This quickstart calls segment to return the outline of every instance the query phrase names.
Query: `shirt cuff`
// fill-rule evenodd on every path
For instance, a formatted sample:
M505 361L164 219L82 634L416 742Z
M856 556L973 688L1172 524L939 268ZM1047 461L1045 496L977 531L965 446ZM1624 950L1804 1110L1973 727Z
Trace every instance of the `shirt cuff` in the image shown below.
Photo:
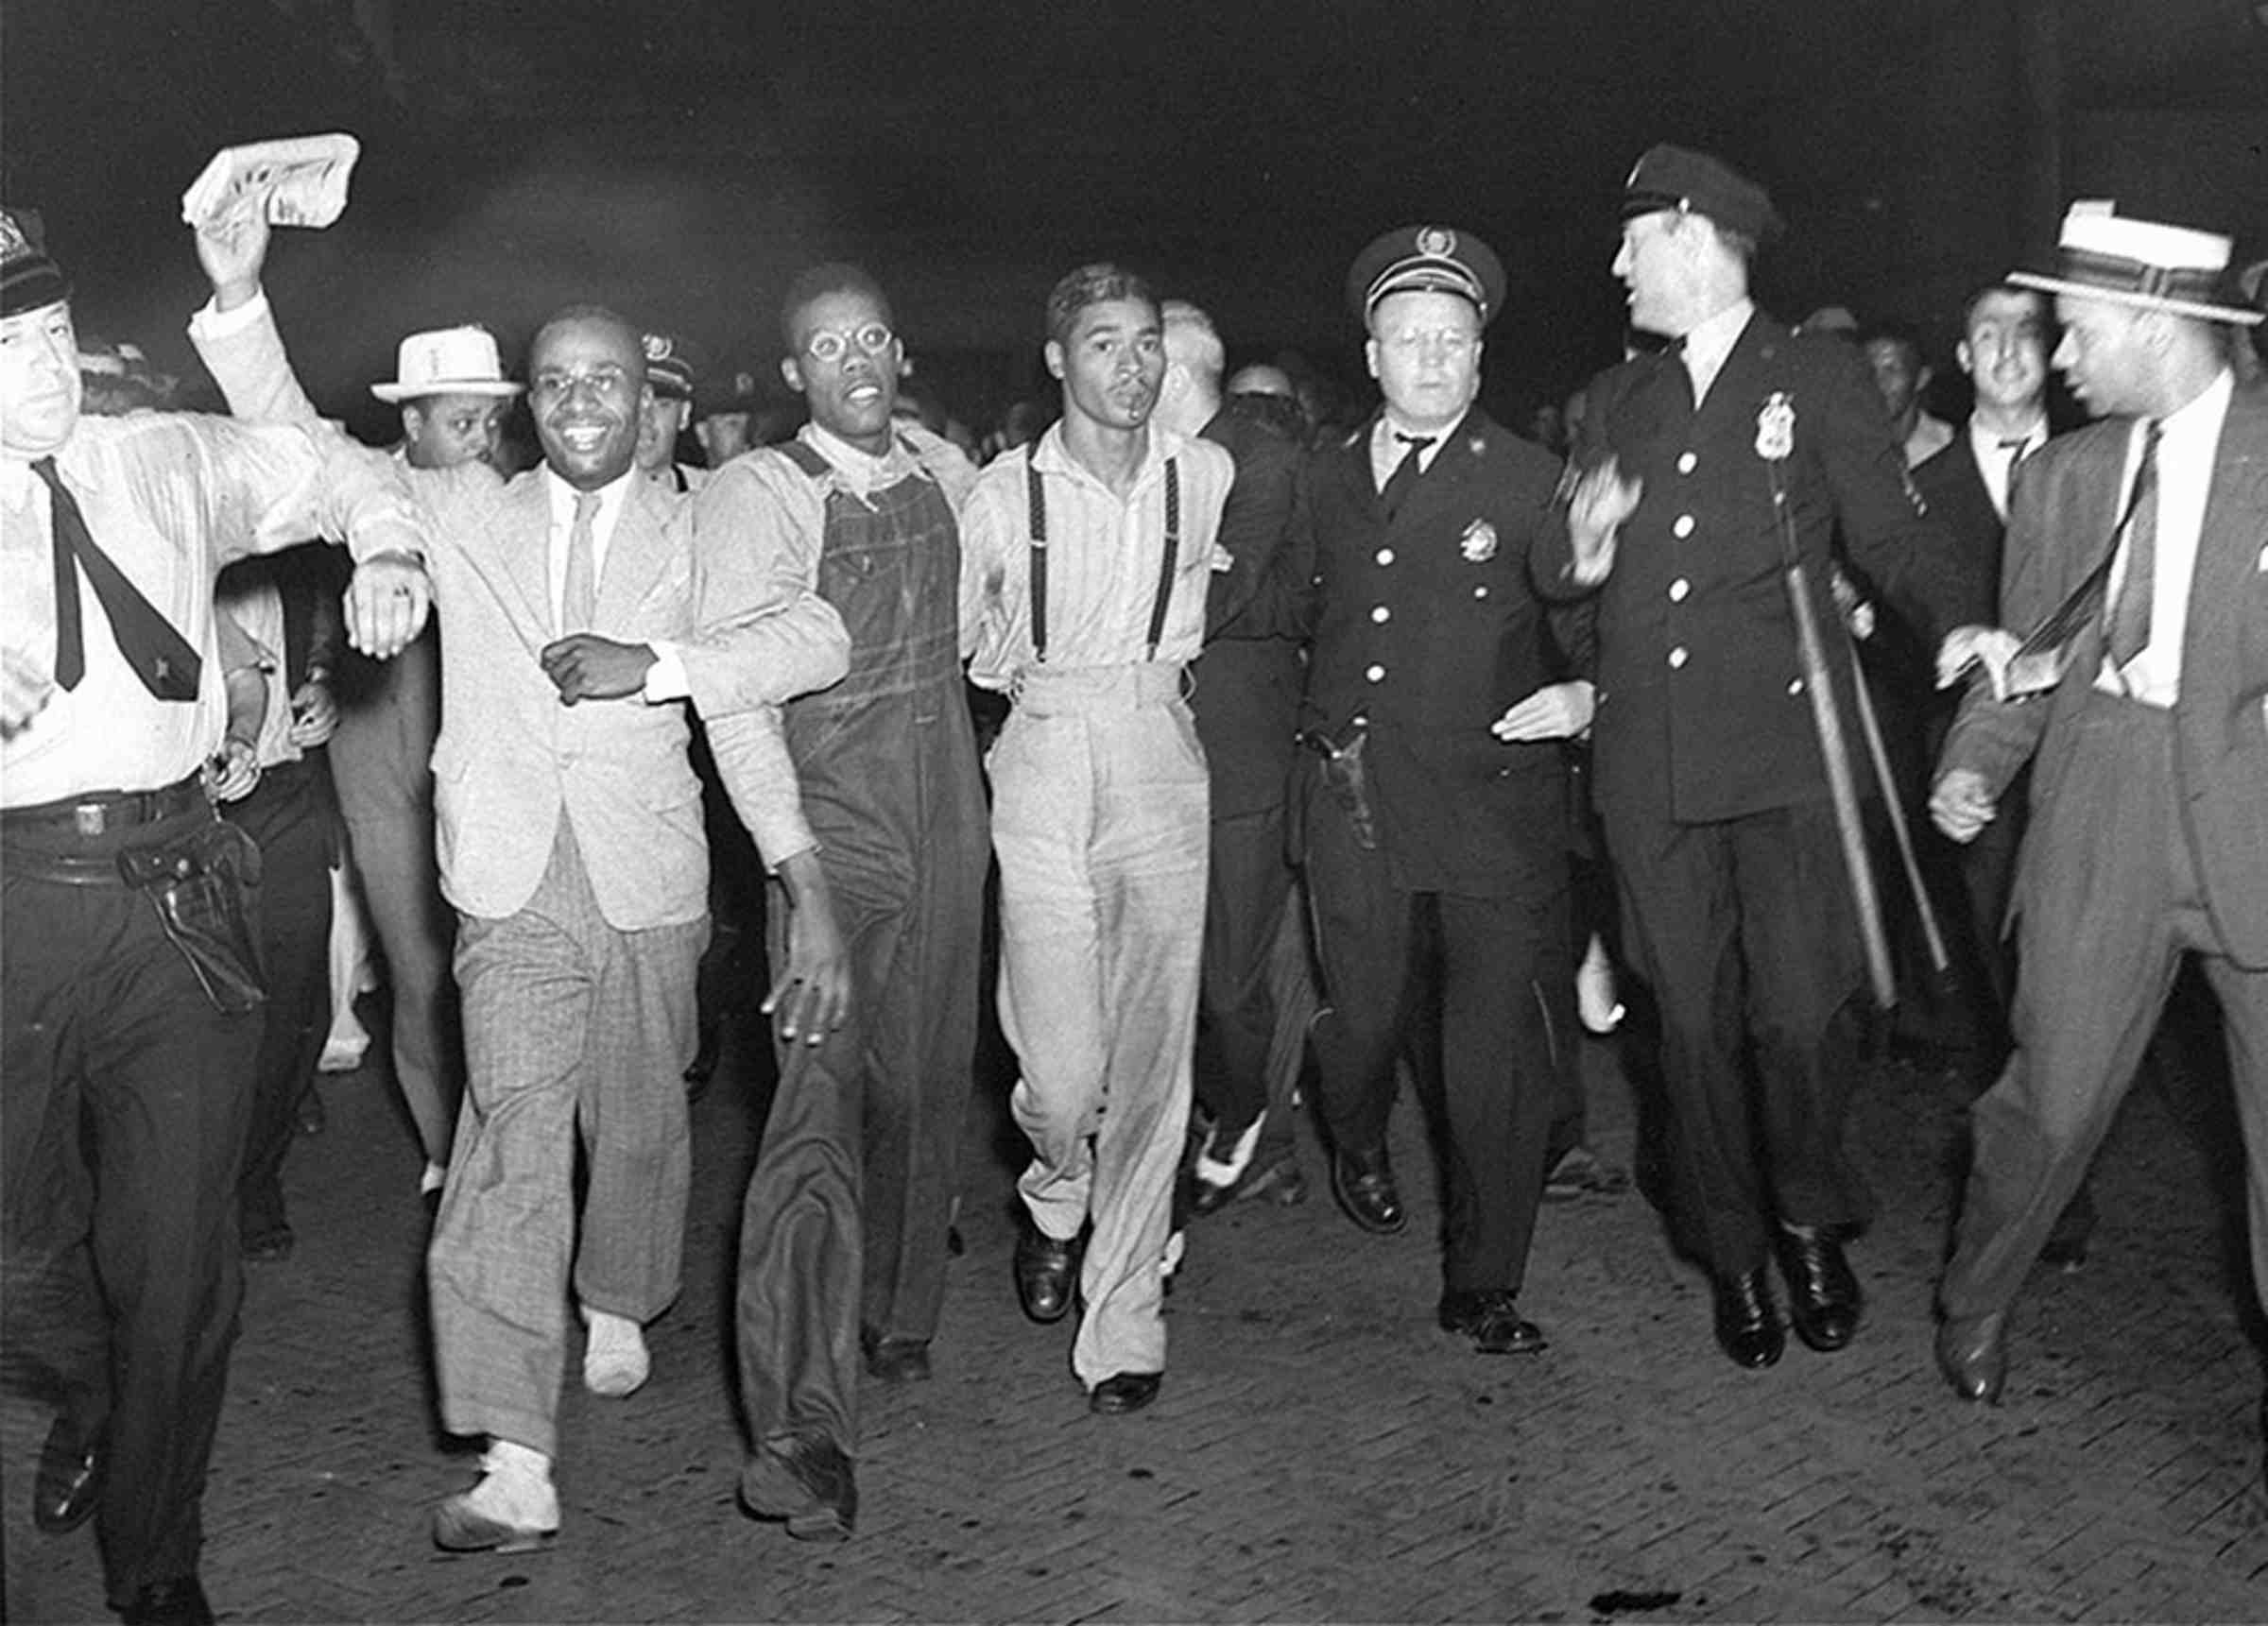
M647 672L641 697L648 704L659 704L690 698L690 683L678 644L662 641L648 640L647 643L656 658Z
M194 340L221 340L238 334L267 317L269 309L264 287L243 305L225 313L216 310L215 298L211 298L191 318L187 332Z

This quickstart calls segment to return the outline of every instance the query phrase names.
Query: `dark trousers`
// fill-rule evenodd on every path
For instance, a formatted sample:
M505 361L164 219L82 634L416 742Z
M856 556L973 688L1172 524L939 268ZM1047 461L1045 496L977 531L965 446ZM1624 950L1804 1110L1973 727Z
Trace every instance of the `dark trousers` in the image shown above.
M1856 1066L1857 1011L1863 967L1849 884L1831 807L1820 801L1706 824L1681 824L1609 807L1604 819L1624 915L1624 950L1658 1005L1671 1125L1673 1219L1680 1244L1721 1276L1757 1269L1766 1258L1772 1219L1806 1225L1853 1225L1868 1213L1864 1189L1842 1148L1847 1092Z
M2091 693L2083 710L2046 741L2035 772L2056 777L2029 832L2019 887L2019 982L2013 1014L2017 1048L1997 1084L1972 1107L1973 1158L1953 1253L1939 1293L1946 1313L1968 1317L2006 1309L2077 1189L2133 1080L2186 952L2195 952L2222 1007L2232 1077L2246 1144L2252 1260L2257 1293L2268 1305L2268 970L2243 970L2227 957L2210 923L2183 820L2170 712L2125 700Z
M909 741L902 762L924 762L925 794L908 801L909 828L927 830L929 841L890 851L875 827L859 842L846 826L822 830L821 860L852 964L850 1018L819 1046L782 1044L780 1075L743 1208L736 1315L742 1394L755 1441L814 1429L848 1452L857 1446L858 1335L928 1342L942 1309L948 1239L964 1110L971 1091L978 1014L983 880L982 805L974 791ZM790 910L778 889L766 905L774 967L783 966Z
M245 1239L249 1241L286 1226L280 1172L298 1128L297 1108L311 1084L325 1041L330 1015L327 950L332 911L330 866L336 850L331 806L322 782L323 763L319 756L269 768L255 790L225 813L255 841L262 852L261 944L268 989L244 1167L237 1189Z
M150 899L119 884L62 884L38 877L40 861L59 853L100 862L127 844L175 835L212 814L204 813L105 837L7 831L0 898L0 1154L4 1156L9 1365L46 1378L81 1430L107 1428L111 1462L96 1524L110 1601L122 1606L143 1584L197 1572L201 1540L199 1503L223 1398L241 1293L235 1195L261 1026L259 1014L222 1015L208 1002L184 958L163 934Z
M1424 1103L1442 1124L1447 1200L1444 1284L1451 1291L1519 1290L1522 1282L1545 1173L1546 1141L1560 1092L1550 1001L1572 995L1566 897L1473 897L1397 889L1383 852L1360 848L1337 808L1317 793L1305 809L1305 860L1327 1008L1314 1030L1321 1112L1334 1144L1351 1149L1383 1146L1395 1090L1397 1059L1406 1060Z
M1215 1150L1225 1153L1268 1104L1270 1054L1277 1017L1269 979L1270 963L1295 879L1285 857L1283 812L1280 806L1213 820L1210 831L1210 862L1194 1089L1198 1107L1213 1121Z

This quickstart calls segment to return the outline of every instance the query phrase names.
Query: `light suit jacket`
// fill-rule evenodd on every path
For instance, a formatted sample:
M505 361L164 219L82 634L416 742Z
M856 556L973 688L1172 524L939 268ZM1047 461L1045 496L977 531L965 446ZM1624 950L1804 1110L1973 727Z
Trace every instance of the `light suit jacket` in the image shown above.
M2238 386L2223 427L2201 531L2182 654L2180 693L2174 711L2178 802L2211 920L2232 959L2248 969L2268 968L2268 388ZM2119 513L2131 424L2116 419L2053 440L2027 461L2015 496L2004 556L2001 621L2019 632L2038 624L2099 563ZM2093 787L2070 782L2061 744L2101 665L2103 633L2099 617L2076 639L2070 666L2052 698L2002 704L1977 689L1964 701L1939 769L1972 768L1997 796L2036 749L2032 800L2036 813L2055 797L2088 796ZM2054 873L2053 852L2027 853L2017 905Z
M433 517L437 541L427 560L445 629L442 728L434 754L438 853L444 895L463 913L494 919L524 907L542 878L564 815L605 919L620 931L696 920L706 912L708 864L697 780L685 751L690 730L683 705L631 698L563 705L537 657L558 636L549 608L549 499L540 468L505 484L475 464L412 482ZM849 642L837 614L814 593L782 594L732 536L697 536L691 503L654 482L633 478L600 573L593 630L619 642L676 643L724 784L772 863L796 850L801 814L781 817L777 790L795 784L782 739L753 708L836 682L848 668ZM199 352L238 415L308 419L315 410L294 381L271 320L215 336L198 334Z

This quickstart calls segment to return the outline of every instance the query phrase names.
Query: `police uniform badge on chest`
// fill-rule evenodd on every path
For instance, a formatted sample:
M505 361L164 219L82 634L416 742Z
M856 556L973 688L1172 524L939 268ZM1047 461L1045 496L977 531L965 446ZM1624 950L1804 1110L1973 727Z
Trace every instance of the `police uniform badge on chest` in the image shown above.
M1465 528L1460 540L1461 553L1467 563L1485 563L1495 556L1499 544L1498 533L1492 523L1484 518L1476 518Z

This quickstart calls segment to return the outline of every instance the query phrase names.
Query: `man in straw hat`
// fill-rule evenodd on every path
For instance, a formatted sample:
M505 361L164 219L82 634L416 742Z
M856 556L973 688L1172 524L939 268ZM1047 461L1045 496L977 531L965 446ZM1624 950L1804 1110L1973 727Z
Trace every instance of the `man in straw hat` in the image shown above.
M1814 1350L1840 1350L1857 1331L1862 1297L1841 1243L1867 1215L1866 1195L1842 1147L1847 1095L1853 1078L1863 923L1831 797L1838 763L1824 743L1840 714L1845 740L1860 738L1850 711L1813 710L1820 684L1847 709L1857 674L1840 635L1806 651L1792 607L1806 602L1816 626L1837 625L1827 587L1834 539L1933 643L1963 566L1950 537L1919 510L1864 360L1841 340L1794 334L1757 310L1748 294L1750 258L1781 223L1764 189L1708 155L1658 145L1627 177L1615 273L1630 290L1630 322L1674 342L1600 375L1590 387L1561 545L1569 590L1599 585L1594 792L1623 899L1627 949L1658 1004L1673 1128L1673 1215L1681 1242L1712 1274L1716 1340L1738 1365L1769 1366L1785 1346L1765 1268L1778 1255L1798 1335Z
M57 1534L96 1516L109 1601L130 1620L211 1620L198 1575L201 1501L242 1295L235 1191L253 1092L263 993L251 935L258 858L206 800L199 768L221 748L227 707L213 585L224 563L321 535L347 538L360 559L347 623L366 650L390 655L411 631L410 599L393 597L387 566L424 548L428 537L393 466L320 426L251 425L179 413L84 419L69 283L26 217L0 210L0 805L7 932L0 943L0 1150L4 1165L8 1354L50 1379L60 1408L33 1485L33 1525Z
M2012 282L2053 293L2064 334L2052 359L2102 422L2042 447L2017 486L2006 541L2002 617L2027 629L2052 617L2071 629L2053 690L2030 702L1995 698L2013 634L1986 635L1981 651L1996 681L1967 695L1944 752L1931 808L1948 836L1973 840L2019 768L2035 758L2032 823L2017 884L2020 997L2013 1012L2017 1049L1997 1084L1973 1108L1974 1152L1954 1252L1939 1289L1938 1364L1959 1395L1995 1401L2005 1380L2007 1313L2056 1216L2076 1189L2130 1084L2184 953L2195 952L2222 1007L2247 1147L2254 1282L2268 1304L2268 389L2238 385L2229 363L2231 328L2259 324L2261 314L2217 295L2232 245L2222 236L2119 216L2108 204L2077 203L2066 216L2055 274L2016 273ZM1979 639L1949 640L1940 671L1962 664Z

